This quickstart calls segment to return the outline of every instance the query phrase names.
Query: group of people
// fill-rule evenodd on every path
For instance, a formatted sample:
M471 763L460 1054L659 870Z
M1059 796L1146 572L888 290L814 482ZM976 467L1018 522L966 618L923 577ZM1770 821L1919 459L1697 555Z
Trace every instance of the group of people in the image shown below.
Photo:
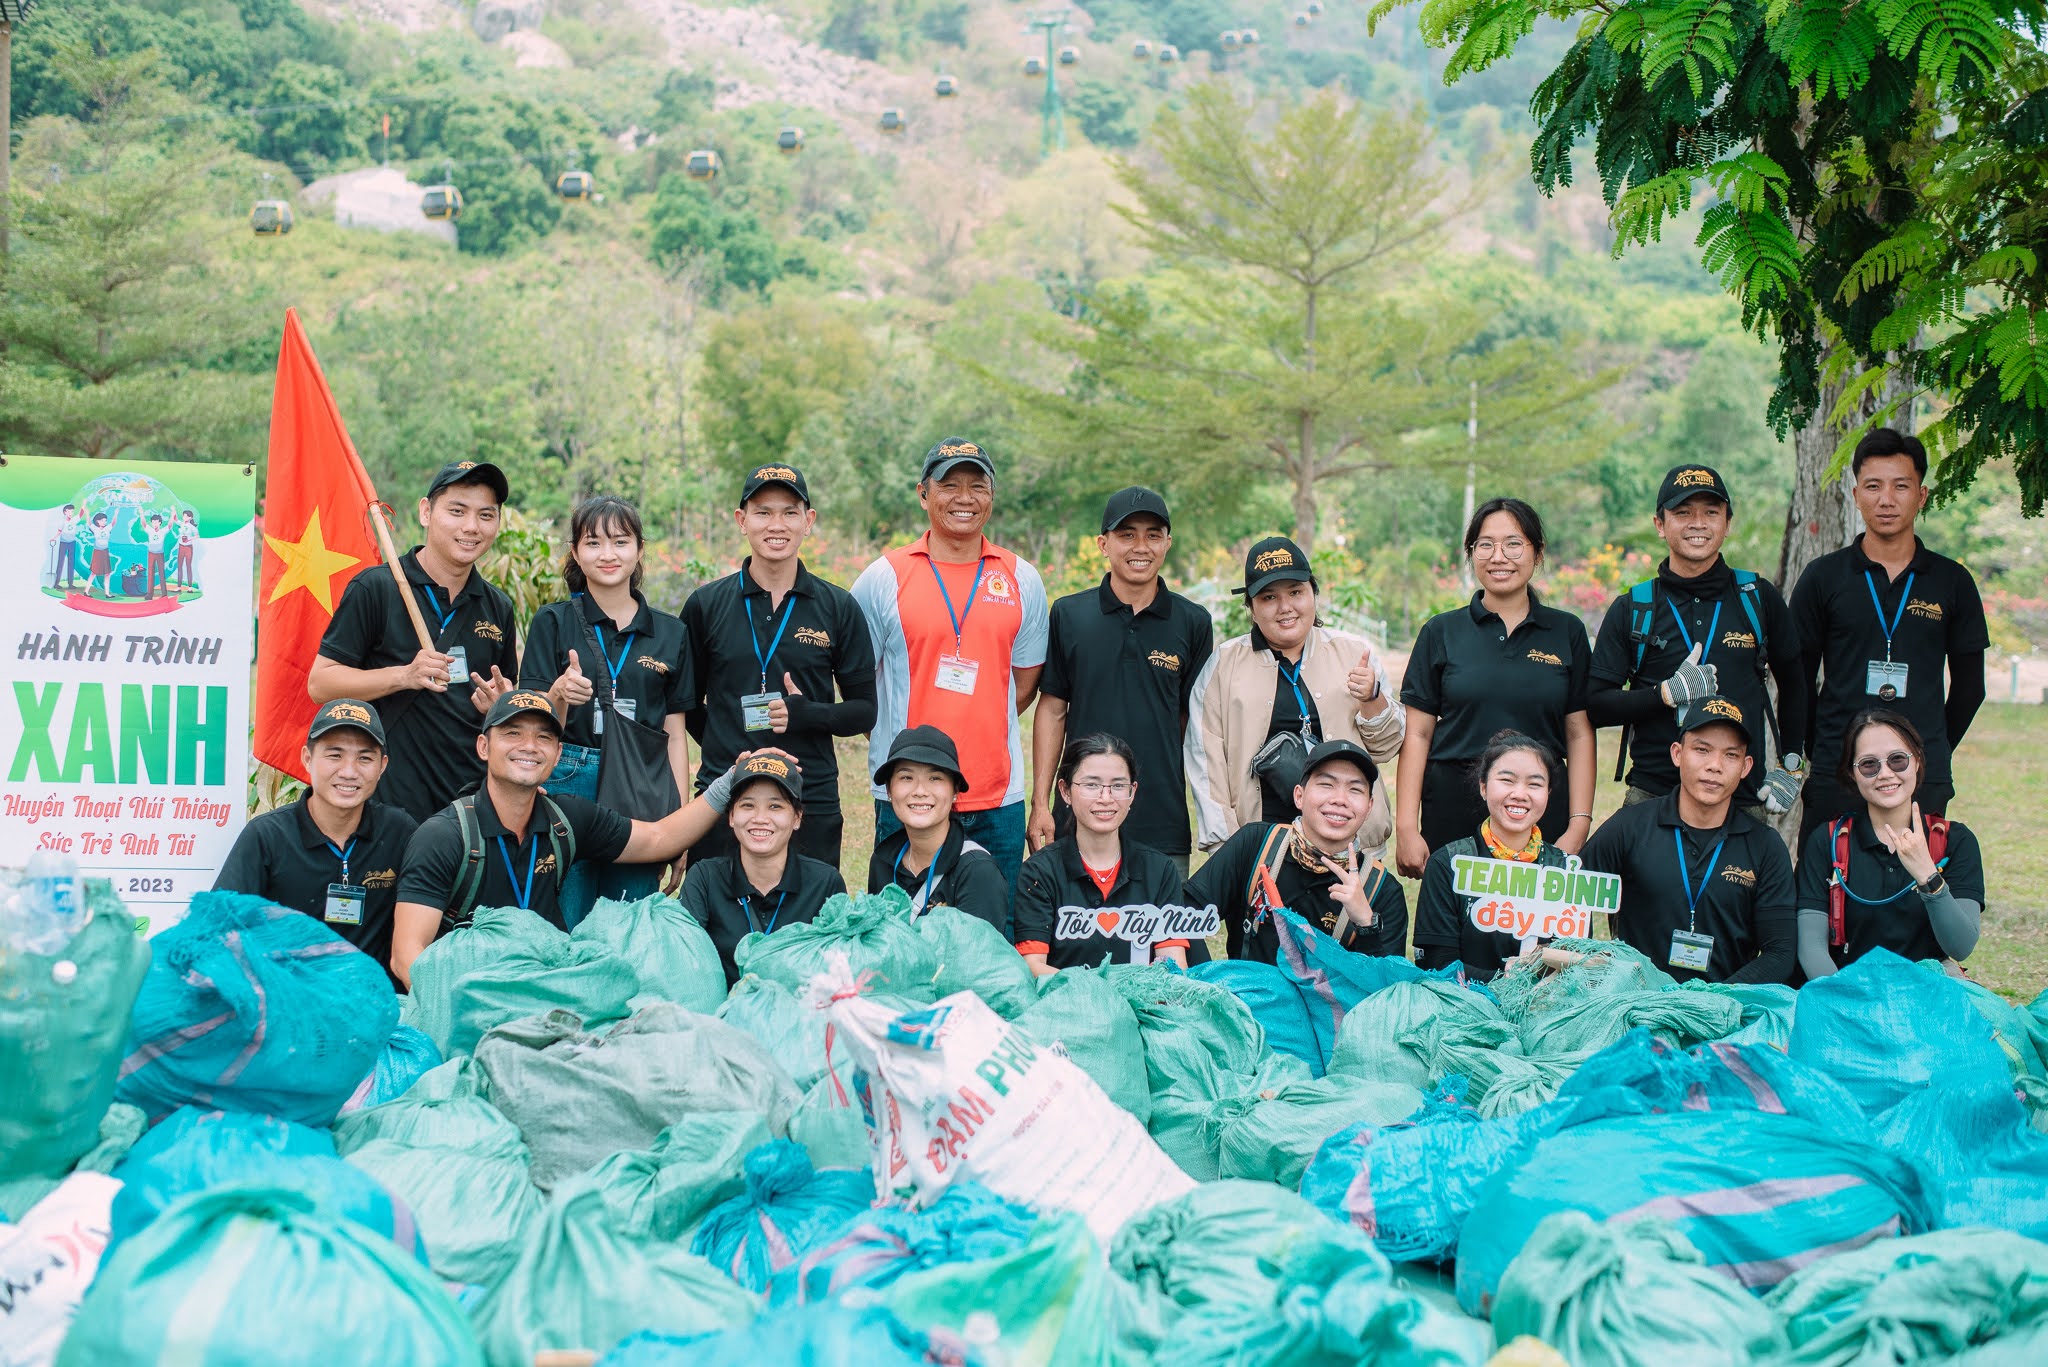
M1097 540L1108 567L1098 586L1051 602L1033 565L985 536L998 489L995 460L976 442L949 437L926 452L915 486L929 527L842 588L812 574L800 554L818 519L802 472L772 463L746 473L733 517L749 554L670 615L642 595L643 527L630 502L600 496L573 510L561 600L535 616L522 653L510 600L477 572L511 491L490 463L449 464L418 503L423 539L397 567L350 582L312 665L305 798L250 822L217 883L317 914L408 982L416 956L483 906L517 905L571 929L597 900L673 890L710 933L730 980L742 938L811 919L844 885L836 738L867 734L876 832L866 886L903 889L916 915L945 904L994 925L1038 973L1110 959L1202 960L1206 940L1120 937L1108 910L1147 905L1217 908L1231 956L1273 960L1282 906L1361 954L1404 955L1411 944L1403 876L1420 879L1412 940L1418 962L1489 978L1537 943L1479 926L1454 874L1458 855L1583 868L1621 877L1610 931L1680 979L1785 983L1828 974L1877 945L1920 958L1965 959L1977 939L1985 889L1975 837L1943 814L1955 793L1951 757L1983 698L1987 626L1972 576L1915 536L1928 466L1920 443L1888 428L1863 439L1851 467L1865 533L1805 571L1787 604L1767 579L1724 562L1733 496L1712 467L1683 464L1663 478L1652 521L1669 552L1654 578L1615 598L1593 642L1577 616L1538 599L1545 529L1532 506L1504 497L1480 506L1462 538L1476 593L1424 624L1398 686L1372 642L1324 624L1309 554L1282 535L1252 545L1243 569L1250 632L1217 644L1209 612L1164 583L1172 516L1158 492L1128 487L1107 499ZM1592 828L1596 729L1622 727L1626 805ZM1798 868L1771 822L1804 800ZM1028 778L1019 716L1036 703Z

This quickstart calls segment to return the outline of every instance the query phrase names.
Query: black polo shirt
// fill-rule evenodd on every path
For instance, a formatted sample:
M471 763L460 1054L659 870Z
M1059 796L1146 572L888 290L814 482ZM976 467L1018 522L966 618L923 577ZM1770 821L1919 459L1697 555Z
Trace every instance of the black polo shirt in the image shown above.
M1279 941L1269 916L1247 940L1247 927L1251 916L1250 883L1268 832L1277 828L1261 821L1243 826L1225 841L1187 881L1184 893L1190 905L1219 907L1227 937L1229 957L1275 963ZM1346 949L1375 956L1401 956L1406 952L1408 921L1405 893L1390 870L1374 886L1370 900L1375 919L1371 928L1353 928L1342 943ZM1328 871L1312 872L1284 853L1274 879L1284 905L1324 931L1333 926L1340 908L1328 895L1336 876Z
M837 868L799 854L790 847L781 878L771 890L756 889L748 882L738 855L726 855L690 863L681 894L681 902L706 930L718 951L729 987L740 977L733 956L738 943L755 930L768 933L787 926L812 921L828 898L847 891Z
M876 720L875 655L865 616L847 591L816 576L800 564L794 585L780 608L750 575L751 556L736 573L698 587L680 612L692 663L691 729L702 745L697 791L724 773L741 753L768 742L794 755L804 773L805 807L822 812L839 810L838 772L833 737L865 734ZM782 736L744 730L740 698L762 691L785 693L784 672L792 676L802 696L789 697L790 726ZM768 658L764 691L755 642Z
M1489 979L1498 976L1507 961L1522 952L1519 937L1479 928L1468 915L1478 896L1457 893L1453 860L1457 856L1493 857L1484 840L1476 833L1444 845L1431 854L1419 884L1413 941L1418 951L1428 948L1452 951L1471 977ZM1534 863L1540 866L1566 867L1566 855L1547 841L1540 846Z
M566 668L568 651L576 650L582 672L592 679L594 696L598 678L611 679L613 664L619 668L613 687L616 698L630 700L636 721L661 730L668 715L683 713L691 704L694 689L683 626L678 617L652 608L636 590L637 612L627 633L622 633L588 593L542 607L531 622L518 681L522 687L546 693ZM596 701L570 707L565 723L564 742L594 748L602 742L593 727ZM600 647L604 658L594 657Z
M1811 719L1813 768L1819 774L1833 776L1849 721L1864 708L1882 706L1900 712L1915 725L1927 750L1923 784L1950 785L1953 742L1946 723L1944 670L1952 656L1980 654L1989 647L1988 628L1977 585L1966 567L1919 544L1905 575L1894 581L1863 553L1861 536L1849 546L1810 563L1794 589L1791 607L1807 659L1819 661L1821 677ZM1868 663L1886 659L1886 637L1877 617L1881 605L1887 623L1898 614L1890 658L1908 666L1906 695L1886 703L1868 692Z
M554 925L565 928L559 903L559 890L565 871L556 867L547 809L537 798L525 840L516 839L497 815L486 785L477 792L476 817L483 844L483 876L472 908L521 905L531 869L530 894L524 905ZM457 925L446 915L467 856L456 809L453 803L420 825L407 849L396 900L437 908L444 911L443 932ZM577 860L614 861L623 851L631 835L632 821L615 811L579 797L563 795L553 797L574 834Z
M1019 946L1046 945L1047 963L1055 968L1091 967L1104 961L1130 963L1132 942L1101 933L1092 920L1083 939L1058 938L1058 914L1063 907L1101 908L1140 905L1184 904L1182 878L1174 861L1162 852L1125 838L1115 880L1107 897L1087 871L1073 837L1065 837L1038 851L1021 867L1013 911L1015 941Z
M474 742L483 721L473 702L471 685L452 684L445 693L406 689L375 701L387 733L388 770L379 784L379 798L408 812L417 821L426 821L484 775ZM399 562L438 651L462 647L473 679L488 676L495 666L509 681L518 678L518 636L513 607L506 595L473 571L451 605L444 590L419 567L417 545ZM380 669L409 664L418 653L417 636L392 577L380 568L356 574L346 587L317 653L349 668Z
M1584 625L1575 614L1543 605L1531 590L1529 615L1510 633L1477 592L1468 605L1433 616L1421 627L1404 675L1400 701L1436 718L1430 761L1475 761L1498 730L1514 729L1548 744L1560 757L1566 753L1565 718L1585 708L1591 651Z
M914 898L930 884L926 906L949 905L992 924L1007 940L1011 939L1011 889L991 854L979 846L969 850L959 823L954 821L929 871L914 874L902 864L909 837L901 830L880 843L870 857L868 893L878 893L893 883Z
M1844 900L1846 946L1831 950L1837 963L1844 966L1880 946L1914 961L1947 957L1936 936L1915 882L1863 813L1858 813L1850 823L1846 886L1855 896ZM1981 851L1975 835L1960 822L1949 821L1943 873L1953 896L1985 905L1985 887ZM1837 863L1827 823L1809 833L1796 874L1796 907L1826 912L1829 905L1829 883Z
M1629 784L1659 796L1676 788L1678 779L1669 748L1678 736L1675 710L1665 705L1656 688L1683 664L1694 644L1706 644L1701 662L1717 667L1717 692L1735 702L1747 717L1763 718L1771 704L1762 670L1767 663L1778 684L1777 718L1786 748L1797 752L1804 744L1808 705L1800 668L1801 642L1788 608L1774 585L1759 577L1744 595L1733 570L1721 559L1701 575L1689 579L1671 572L1668 558L1660 564L1642 640L1634 639L1638 611L1629 592L1616 596L1603 618L1591 661L1587 710L1595 727L1626 725L1631 728ZM1755 805L1767 758L1759 747L1756 764L1738 788L1737 802ZM1743 604L1745 595L1757 618L1754 626Z
M345 862L314 823L303 795L296 803L253 817L237 838L219 872L213 889L251 894L319 918L340 937L364 951L389 973L393 920L399 873L417 824L406 812L374 800L364 804L353 841L342 844L348 856ZM329 884L350 883L366 889L361 922L358 926L324 922Z
M1182 727L1193 683L1213 651L1213 623L1206 609L1168 590L1162 580L1147 606L1135 611L1118 599L1106 574L1096 589L1063 596L1050 607L1048 647L1040 691L1069 705L1064 731L1068 741L1098 732L1118 736L1128 742L1137 758L1139 787L1123 834L1160 852L1185 856L1191 850ZM1054 791L1057 828L1062 836L1073 829L1071 813Z
M1728 820L1719 829L1701 830L1681 823L1676 790L1657 799L1621 808L1595 831L1580 855L1585 868L1622 877L1621 907L1610 919L1611 932L1676 979L1726 982L1760 958L1772 961L1745 981L1787 981L1794 963L1796 916L1791 863L1783 842L1774 830L1731 806ZM1671 966L1673 933L1689 929L1714 938L1706 972ZM1688 877L1699 898L1695 912L1689 918L1685 887ZM1674 832L1684 841L1686 874L1682 878ZM1717 844L1721 850L1709 869Z

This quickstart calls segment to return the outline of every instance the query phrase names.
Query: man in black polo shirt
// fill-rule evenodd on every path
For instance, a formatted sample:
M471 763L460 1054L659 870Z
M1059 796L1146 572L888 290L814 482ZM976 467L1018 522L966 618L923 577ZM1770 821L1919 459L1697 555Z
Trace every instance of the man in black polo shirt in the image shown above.
M1753 816L1790 811L1806 774L1798 748L1804 744L1807 704L1798 634L1777 588L1753 572L1733 570L1720 555L1732 527L1733 502L1719 472L1703 464L1684 464L1667 472L1658 493L1653 525L1670 552L1655 577L1614 598L1602 622L1590 669L1587 710L1595 727L1622 726L1629 764L1626 804L1648 801L1674 789L1678 777L1670 756L1680 713L1710 693L1730 698L1748 717L1768 717L1767 666L1778 686L1779 764L1771 768L1759 759L1739 786L1736 802Z
M1916 799L1924 813L1943 814L1955 795L1951 757L1986 696L1984 658L1990 639L1977 584L1964 566L1926 549L1915 533L1915 521L1927 498L1925 448L1917 438L1881 427L1861 439L1852 458L1855 502L1867 529L1849 546L1813 561L1793 590L1791 609L1802 640L1806 686L1813 699L1809 723L1813 775L1802 812L1801 836L1862 802L1835 782L1844 733L1857 712L1880 705L1901 713L1916 726L1926 747L1926 761Z
M547 696L534 690L517 690L501 696L492 706L474 746L486 769L483 785L421 824L408 847L399 883L393 933L392 971L409 986L412 962L439 934L463 928L476 907L520 906L561 927L560 889L569 864L578 858L653 865L672 861L718 822L732 791L735 769L711 784L704 794L658 822L634 821L583 797L545 795L542 786L560 758L562 727Z
M753 468L743 484L735 519L751 550L738 572L697 588L681 609L695 673L694 697L687 703L690 730L701 742L698 790L727 770L740 753L771 742L797 758L804 778L804 820L795 840L799 852L837 868L840 861L842 828L834 737L865 734L876 717L875 657L865 617L845 589L812 575L799 558L802 544L817 523L803 474L791 466L772 464ZM731 831L722 826L693 851L693 860L736 851Z
M495 540L509 485L496 465L465 461L450 464L437 473L417 509L426 540L401 557L400 567L435 643L422 648L396 584L382 566L360 572L350 581L331 620L308 678L308 693L318 702L350 697L378 702L389 734L390 767L382 784L385 800L423 822L481 776L475 744L480 720L497 699L513 688L518 672L517 628L510 599L473 570Z
M1028 836L1034 851L1073 830L1072 813L1056 799L1054 778L1066 739L1100 733L1124 738L1135 753L1143 780L1122 834L1172 857L1185 877L1191 848L1183 745L1192 685L1213 651L1213 624L1205 608L1169 590L1159 577L1171 545L1170 516L1164 498L1148 488L1130 487L1109 496L1097 542L1110 567L1097 587L1060 598L1050 609L1048 652L1033 729L1034 788Z
M1621 809L1594 832L1583 850L1583 865L1589 869L1622 877L1620 910L1612 914L1611 932L1677 979L1743 983L1786 983L1792 978L1796 952L1796 916L1791 861L1776 831L1738 809L1733 800L1752 764L1753 731L1740 707L1722 696L1698 699L1687 711L1670 756L1678 774L1677 788L1663 796Z
M334 932L384 965L389 965L399 867L416 826L409 814L373 799L388 762L384 728L375 708L359 699L340 699L324 705L314 716L301 757L310 782L299 802L254 817L239 835L217 877L214 890L248 893L322 919Z

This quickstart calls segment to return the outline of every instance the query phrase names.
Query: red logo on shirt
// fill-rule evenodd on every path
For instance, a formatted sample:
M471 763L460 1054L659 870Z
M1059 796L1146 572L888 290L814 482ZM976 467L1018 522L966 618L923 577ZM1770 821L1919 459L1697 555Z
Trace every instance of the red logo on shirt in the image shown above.
M1008 601L1014 597L1014 589L1012 583L1004 573L998 570L988 573L984 580L984 586L989 598L1000 601Z

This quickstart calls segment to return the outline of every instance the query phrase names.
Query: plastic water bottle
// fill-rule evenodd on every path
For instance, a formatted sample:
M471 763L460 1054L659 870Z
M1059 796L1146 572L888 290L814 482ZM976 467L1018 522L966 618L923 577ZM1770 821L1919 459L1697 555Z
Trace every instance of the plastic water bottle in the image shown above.
M62 951L83 926L89 914L83 904L76 861L71 855L39 850L31 858L25 873L7 878L8 887L0 888L0 934L15 951L46 955Z

